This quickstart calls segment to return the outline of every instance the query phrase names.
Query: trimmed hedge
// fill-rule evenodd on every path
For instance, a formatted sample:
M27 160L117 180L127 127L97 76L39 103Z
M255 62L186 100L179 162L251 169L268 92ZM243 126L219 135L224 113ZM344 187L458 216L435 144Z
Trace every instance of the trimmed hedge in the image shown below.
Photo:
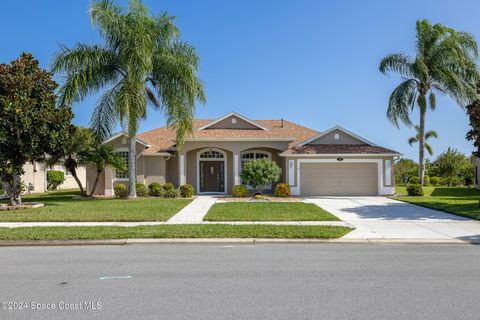
M190 184L185 184L181 186L180 185L179 192L180 190L180 195L185 198L189 198L193 196L194 192L194 187Z
M412 184L419 184L420 182L419 177L417 176L412 176L409 178L409 182L407 183Z
M234 185L232 188L231 193L233 197L244 197L248 196L249 192L248 188L244 185Z
M57 190L58 186L59 186L65 181L64 172L62 171L51 170L47 171L47 189L50 190Z
M175 189L175 186L171 183L168 182L164 184L163 187L165 190L166 191L172 190Z
M136 186L136 192L138 197L147 197L149 192L148 191L147 187L143 184L141 183L137 183Z
M165 190L160 183L156 182L152 182L154 183L149 184L148 188L148 192L150 196L155 197L163 197L165 193Z
M126 199L128 195L128 188L123 184L119 184L114 187L114 193L115 197L122 199Z
M291 194L290 186L284 183L280 183L276 185L274 192L274 196L277 197L289 197Z
M180 196L180 193L178 189L168 189L170 190L166 190L164 196L166 198L176 198Z
M418 184L409 184L406 189L409 196L423 196L424 194L424 192L422 186Z

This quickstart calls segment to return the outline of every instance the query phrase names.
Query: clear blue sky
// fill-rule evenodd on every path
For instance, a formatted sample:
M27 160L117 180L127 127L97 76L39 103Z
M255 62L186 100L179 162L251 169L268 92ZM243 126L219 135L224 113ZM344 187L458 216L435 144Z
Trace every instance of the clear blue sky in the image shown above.
M165 10L174 16L185 40L195 46L201 58L201 77L205 84L208 104L197 108L198 118L215 118L233 110L253 119L287 119L321 131L338 124L380 145L400 151L407 157L416 158L417 150L408 145L407 140L414 130L407 128L395 129L385 117L388 96L400 80L395 76L386 77L378 71L378 62L385 54L400 51L413 55L415 35L415 21L421 17L472 33L480 41L480 2L473 0L457 1L427 0L378 1L262 0L150 0L145 2L154 14ZM87 13L88 1L42 0L2 1L0 61L7 62L15 58L23 51L31 52L47 68L60 43L71 46L78 42L94 44L100 42L97 31L90 25ZM437 155L451 145L469 155L473 148L464 138L469 125L463 110L447 97L440 97L436 111L427 115L427 128L438 131L439 139L431 142ZM87 126L96 97L92 97L73 107L76 116L75 123ZM151 111L141 126L142 131L161 126L165 123L162 114Z

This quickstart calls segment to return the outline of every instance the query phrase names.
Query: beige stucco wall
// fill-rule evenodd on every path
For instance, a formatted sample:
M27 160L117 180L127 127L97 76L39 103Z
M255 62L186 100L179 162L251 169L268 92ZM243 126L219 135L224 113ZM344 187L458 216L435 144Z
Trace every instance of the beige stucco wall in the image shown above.
M157 156L142 156L144 164L144 184L148 185L153 182L157 182L161 184L166 184L165 176L166 164L165 157Z
M208 127L207 130L210 129L259 129L258 127L244 120L234 116L231 116L213 125ZM232 118L236 118L236 124L232 123Z
M349 135L344 132L337 129L307 144L317 145L320 144L364 144L366 143L362 141L357 139L356 138ZM339 134L339 138L337 141L335 138L335 134Z

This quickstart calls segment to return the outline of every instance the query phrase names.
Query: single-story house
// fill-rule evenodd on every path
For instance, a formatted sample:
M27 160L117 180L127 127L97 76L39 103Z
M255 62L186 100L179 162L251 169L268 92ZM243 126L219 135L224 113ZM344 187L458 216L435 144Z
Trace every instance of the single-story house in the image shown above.
M136 181L147 185L153 182L165 183L170 182L178 186L187 183L194 186L197 194L228 194L234 185L243 184L240 174L244 162L262 158L268 158L276 162L282 170L281 182L289 184L293 195L394 195L394 161L400 154L395 151L379 146L339 126L321 132L284 120L251 120L235 112L213 120L195 119L193 125L193 134L187 137L183 148L179 151L175 144L175 133L170 127L163 127L142 133L137 136L137 170ZM102 174L96 193L111 196L116 184L128 182L128 174L108 169ZM104 141L114 147L117 152L128 162L128 148L125 134L119 133ZM96 173L94 168L87 168L87 187L90 191ZM274 185L264 188L272 190Z
M41 193L47 191L47 171L52 170L63 171L65 179L64 183L59 186L58 189L74 189L79 188L75 180L69 171L61 164L57 164L50 166L43 163L35 162L25 164L23 168L24 169L24 173L21 177L22 182L25 184L25 193ZM79 166L77 169L77 175L84 187L86 183L86 168L83 166Z

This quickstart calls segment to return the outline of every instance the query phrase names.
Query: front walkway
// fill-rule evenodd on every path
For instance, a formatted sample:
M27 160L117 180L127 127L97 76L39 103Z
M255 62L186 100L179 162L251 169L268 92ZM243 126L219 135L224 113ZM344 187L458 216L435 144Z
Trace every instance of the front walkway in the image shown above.
M172 224L197 223L202 223L204 217L208 212L211 207L217 202L217 198L212 196L198 196L190 203L175 215L168 220L167 223Z
M468 241L480 240L480 222L466 218L384 197L307 197L306 201L314 203L338 217L356 229L343 237L346 239L430 239L449 240L456 239Z

